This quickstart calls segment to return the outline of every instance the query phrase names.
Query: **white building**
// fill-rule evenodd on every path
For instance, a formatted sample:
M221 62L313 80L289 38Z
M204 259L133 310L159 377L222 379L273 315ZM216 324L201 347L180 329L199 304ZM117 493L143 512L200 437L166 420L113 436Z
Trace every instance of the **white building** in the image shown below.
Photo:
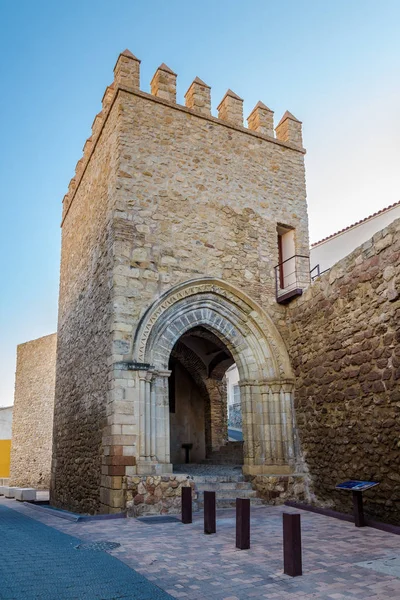
M337 262L348 255L356 248L368 240L376 233L386 227L395 220L400 217L400 201L377 212L372 215L329 236L316 243L312 244L310 251L310 265L312 278L330 268Z
M13 405L8 407L0 407L0 440L11 440L12 424Z

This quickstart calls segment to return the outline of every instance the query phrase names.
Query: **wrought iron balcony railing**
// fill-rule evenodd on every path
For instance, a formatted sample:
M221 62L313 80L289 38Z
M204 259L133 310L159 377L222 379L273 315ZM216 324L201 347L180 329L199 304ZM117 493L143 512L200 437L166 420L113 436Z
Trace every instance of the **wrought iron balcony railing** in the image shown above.
M275 267L276 299L278 303L286 303L303 293L303 289L309 285L310 281L310 275L309 256L301 255L294 255L279 264Z

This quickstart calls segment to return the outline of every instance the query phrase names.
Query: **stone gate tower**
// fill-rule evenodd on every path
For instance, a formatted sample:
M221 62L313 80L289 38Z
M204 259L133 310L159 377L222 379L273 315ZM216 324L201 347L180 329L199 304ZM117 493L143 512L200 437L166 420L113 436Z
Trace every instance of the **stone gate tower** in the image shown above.
M245 474L292 473L297 469L298 456L292 394L294 379L284 340L286 334L284 302L309 284L308 229L301 123L287 111L273 133L273 112L259 101L248 118L248 127L243 127L243 100L229 89L218 107L218 118L211 116L210 87L196 77L185 94L185 107L176 103L176 74L163 63L151 80L151 95L140 90L140 61L127 50L117 60L114 80L104 93L102 110L96 117L63 204L61 269L51 501L58 506L86 512L116 512L126 507L126 490L132 477L171 473L184 443L190 443L195 462L225 444L223 374L234 361L239 371L243 425Z

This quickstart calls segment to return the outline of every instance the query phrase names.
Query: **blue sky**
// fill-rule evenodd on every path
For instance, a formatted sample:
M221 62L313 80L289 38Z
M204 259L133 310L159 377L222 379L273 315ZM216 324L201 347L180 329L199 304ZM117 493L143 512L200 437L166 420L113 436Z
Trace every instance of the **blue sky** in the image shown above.
M142 90L148 91L151 76L162 61L178 73L178 102L183 103L183 96L194 77L199 76L212 87L213 113L228 87L243 97L246 117L259 99L275 111L276 123L287 109L303 121L311 239L317 240L400 199L400 1L338 0L331 2L320 0L217 0L193 3L175 0L110 0L0 1L1 142L0 149L0 255L1 267L0 324L0 405L12 404L13 394L16 344L56 331L61 203L86 138L90 135L93 118L100 109L104 88L112 81L114 64L120 51L128 48L141 59Z

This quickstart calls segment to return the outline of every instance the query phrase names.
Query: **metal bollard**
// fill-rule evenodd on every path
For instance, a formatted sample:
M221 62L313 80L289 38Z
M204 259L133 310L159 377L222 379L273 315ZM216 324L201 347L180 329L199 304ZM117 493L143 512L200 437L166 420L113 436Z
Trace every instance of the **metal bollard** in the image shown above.
M216 493L213 491L204 491L204 534L211 534L216 533Z
M283 542L284 564L284 573L293 577L300 576L302 575L302 560L301 537L301 529L300 514L283 513Z
M250 548L250 498L236 498L236 546L237 548L245 550Z
M187 487L182 487L181 507L182 519L182 523L187 524L192 523L192 490L191 485Z

